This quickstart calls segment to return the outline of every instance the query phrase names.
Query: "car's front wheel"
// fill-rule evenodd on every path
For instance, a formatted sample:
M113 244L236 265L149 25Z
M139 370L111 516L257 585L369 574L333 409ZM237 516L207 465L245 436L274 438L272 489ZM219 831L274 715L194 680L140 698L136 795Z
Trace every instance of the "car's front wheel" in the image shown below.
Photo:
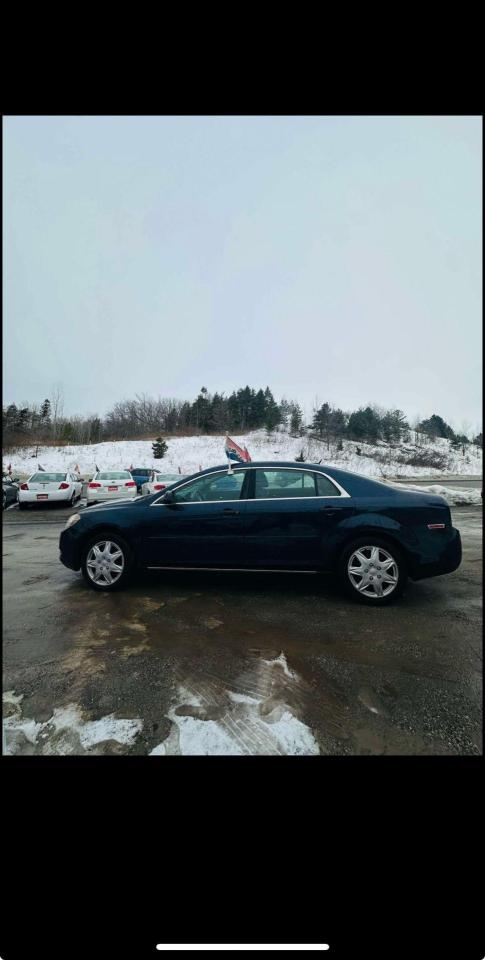
M129 580L133 564L133 554L126 541L116 534L106 533L101 533L91 539L85 548L81 565L83 574L87 582L93 589L105 592L123 588Z
M401 596L407 581L407 573L405 559L398 547L388 541L371 535L355 540L345 548L341 556L339 566L339 577L348 595L355 600L375 606L386 605Z

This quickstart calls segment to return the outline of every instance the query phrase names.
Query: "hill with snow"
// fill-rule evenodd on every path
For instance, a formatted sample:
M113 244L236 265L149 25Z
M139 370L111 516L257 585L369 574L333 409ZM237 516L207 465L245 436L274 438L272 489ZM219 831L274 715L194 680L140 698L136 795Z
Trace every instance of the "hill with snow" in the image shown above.
M307 462L326 464L380 479L391 477L439 478L449 475L482 475L482 450L470 444L463 457L461 448L453 450L449 440L439 439L424 444L404 443L390 445L380 440L373 444L344 440L340 451L337 444L306 437L296 437L283 430L276 430L269 436L264 429L232 437L239 445L248 448L252 460L282 460L293 461L302 451ZM153 458L151 440L108 441L89 445L74 445L55 447L28 447L4 456L3 466L11 465L13 475L25 477L33 473L41 465L44 469L57 471L71 469L78 466L82 475L88 477L97 469L126 469L138 467L150 467L162 472L189 474L208 467L226 463L224 448L225 436L167 437L168 449L164 458L158 461ZM420 466L409 462L422 455L423 451L440 466Z

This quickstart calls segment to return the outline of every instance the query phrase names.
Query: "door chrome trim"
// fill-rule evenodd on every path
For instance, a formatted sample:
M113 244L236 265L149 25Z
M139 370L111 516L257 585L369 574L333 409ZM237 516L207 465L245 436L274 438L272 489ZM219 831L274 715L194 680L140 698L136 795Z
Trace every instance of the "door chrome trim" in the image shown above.
M259 573L263 572L312 574L317 574L319 571L315 569L306 570L282 568L269 568L261 567L257 568L235 567L236 568L210 566L160 565L154 566L150 565L145 568L149 570L177 570L181 571L185 570L196 571L239 572L248 572Z

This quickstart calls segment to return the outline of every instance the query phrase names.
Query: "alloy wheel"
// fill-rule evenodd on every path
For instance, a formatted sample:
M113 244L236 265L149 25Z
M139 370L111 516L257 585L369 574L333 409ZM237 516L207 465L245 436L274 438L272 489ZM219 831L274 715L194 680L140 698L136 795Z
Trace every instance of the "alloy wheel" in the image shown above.
M123 572L125 564L125 560L123 552L117 543L109 540L104 540L90 546L86 561L86 568L88 575L93 582L99 586L112 586L118 581Z
M367 545L358 547L350 556L347 567L349 579L355 589L361 594L371 599L376 599L389 596L396 588L399 580L399 568L396 560L389 551L380 546Z

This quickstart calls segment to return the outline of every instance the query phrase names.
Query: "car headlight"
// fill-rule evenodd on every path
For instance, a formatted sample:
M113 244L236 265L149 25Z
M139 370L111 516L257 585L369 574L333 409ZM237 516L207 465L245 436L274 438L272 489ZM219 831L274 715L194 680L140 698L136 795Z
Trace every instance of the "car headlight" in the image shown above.
M78 514L74 514L69 517L69 518L66 523L65 529L69 528L70 527L81 519L81 516Z

